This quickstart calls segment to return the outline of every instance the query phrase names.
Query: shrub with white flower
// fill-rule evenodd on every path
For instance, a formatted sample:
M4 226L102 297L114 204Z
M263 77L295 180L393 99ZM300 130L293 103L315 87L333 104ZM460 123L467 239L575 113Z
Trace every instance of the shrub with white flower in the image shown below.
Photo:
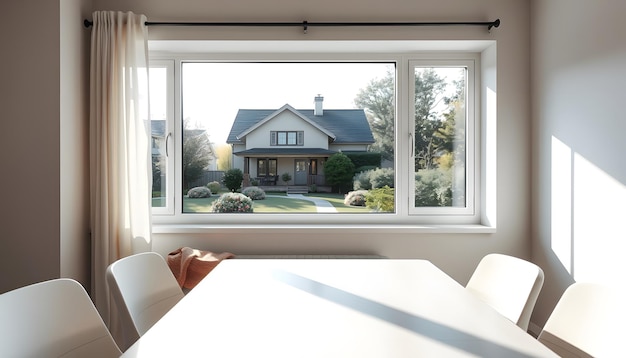
M209 197L213 194L212 193L210 189L206 187L194 187L189 190L187 194L188 198L205 198Z
M226 193L221 195L218 199L213 202L211 209L212 212L217 213L253 213L252 200L244 194L238 193Z
M366 196L368 192L367 190L355 190L357 191L352 191L345 195L344 202L345 205L356 206L365 206L366 200Z
M246 195L248 197L253 200L262 200L266 198L266 194L264 190L258 187L254 186L250 186L243 189L242 194Z

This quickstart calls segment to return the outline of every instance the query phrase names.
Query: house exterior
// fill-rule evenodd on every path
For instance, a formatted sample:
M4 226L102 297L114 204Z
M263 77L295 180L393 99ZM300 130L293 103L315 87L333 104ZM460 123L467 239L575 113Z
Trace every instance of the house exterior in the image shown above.
M226 142L232 146L233 158L233 167L241 169L244 174L244 185L256 182L261 186L282 184L297 186L325 186L324 162L332 155L339 152L364 152L375 142L363 109L323 110L323 96L315 96L315 109L298 110L287 104L277 110L261 110L239 109ZM283 183L280 176L288 172L292 178L289 182Z

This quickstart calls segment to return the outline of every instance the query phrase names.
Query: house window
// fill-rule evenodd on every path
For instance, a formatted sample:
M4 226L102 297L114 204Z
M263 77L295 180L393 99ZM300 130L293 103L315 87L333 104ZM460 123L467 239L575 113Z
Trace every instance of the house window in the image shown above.
M261 177L274 176L276 175L277 165L277 159L258 159L257 162L257 176Z
M244 218L237 214L211 213L211 203L218 198L187 199L184 179L175 166L167 169L167 182L175 182L174 216L153 216L156 224L204 223L295 224L362 224L365 216L368 224L412 225L482 225L485 217L484 188L480 134L489 129L480 127L482 122L480 92L489 93L481 82L481 51L493 43L484 41L464 47L465 52L445 51L441 52L384 50L383 42L364 44L356 42L351 46L362 50L351 54L320 51L314 55L307 51L286 54L282 51L260 55L243 51L222 56L218 53L192 54L164 52L153 57L171 59L176 65L169 69L175 79L168 89L180 91L167 100L173 108L180 108L174 119L174 138L182 138L185 131L203 129L218 154L217 162L226 155L230 160L229 167L243 170L244 178L274 176L279 179L275 190L298 186L303 189L308 200L285 203L280 200L296 200L278 192L255 205L258 210ZM369 196L365 206L344 205L344 195L356 189L366 190ZM185 166L188 151L182 139L173 144L179 166ZM336 179L338 157L351 163L348 175L343 181ZM314 205L316 200L326 200L337 211L320 210ZM206 173L223 170L203 166L198 171ZM381 50L371 53L372 46L381 46ZM264 49L282 45L270 42ZM467 52L473 45L477 50Z
M304 144L304 131L270 131L270 145L275 146L300 146Z

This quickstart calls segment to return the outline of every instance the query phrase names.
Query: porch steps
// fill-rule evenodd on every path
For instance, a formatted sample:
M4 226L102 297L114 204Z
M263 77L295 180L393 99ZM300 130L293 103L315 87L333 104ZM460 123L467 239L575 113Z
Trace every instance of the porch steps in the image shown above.
M308 186L288 186L286 191L288 195L289 194L308 194Z

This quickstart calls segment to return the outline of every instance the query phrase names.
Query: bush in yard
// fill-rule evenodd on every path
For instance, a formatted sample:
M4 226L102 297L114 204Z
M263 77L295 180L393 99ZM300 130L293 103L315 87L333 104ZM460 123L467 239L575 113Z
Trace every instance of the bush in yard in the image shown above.
M215 194L218 193L221 188L221 184L220 183L216 181L212 181L206 185L211 191L211 192Z
M354 176L353 189L356 190L368 190L372 188L370 178L371 170L368 170L360 172Z
M338 188L339 192L343 192L343 190L352 186L352 180L354 175L355 167L352 161L343 153L333 154L326 162L324 169L327 183Z
M451 170L448 170L439 168L437 169L423 169L415 173L415 207L427 207L450 206L452 203L452 187Z
M384 212L394 212L394 189L386 186L382 188L374 189L370 190L366 196L366 206L371 209L375 211Z
M238 193L226 193L221 195L218 199L213 202L211 209L212 212L217 213L253 213L252 200L244 194Z
M222 181L226 187L229 191L234 192L240 189L242 184L243 178L243 172L239 168L235 168L226 171L223 176Z
M262 200L266 198L266 194L264 190L255 186L250 186L252 187L247 187L242 190L242 194L246 195L248 197L253 200Z
M394 189L394 181L395 173L394 169L390 168L378 168L372 171L371 170L369 177L372 189L381 188L387 186Z
M212 192L209 188L205 187L194 187L189 190L187 194L188 198L206 198L211 196Z
M367 190L355 190L357 191L352 191L345 195L344 203L345 205L356 206L365 206L366 202L366 196L368 192Z

